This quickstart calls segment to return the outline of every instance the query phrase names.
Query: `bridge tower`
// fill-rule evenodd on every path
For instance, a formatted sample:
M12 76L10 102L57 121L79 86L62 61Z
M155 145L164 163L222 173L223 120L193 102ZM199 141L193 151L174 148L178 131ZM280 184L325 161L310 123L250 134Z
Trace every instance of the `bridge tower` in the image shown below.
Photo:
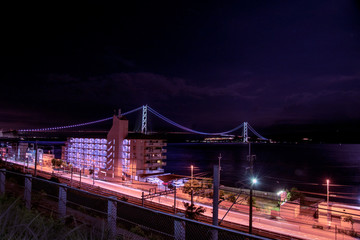
M243 141L244 143L248 143L248 122L244 122L243 127Z
M142 122L141 133L146 134L147 134L147 113L148 107L147 105L143 105L142 110Z

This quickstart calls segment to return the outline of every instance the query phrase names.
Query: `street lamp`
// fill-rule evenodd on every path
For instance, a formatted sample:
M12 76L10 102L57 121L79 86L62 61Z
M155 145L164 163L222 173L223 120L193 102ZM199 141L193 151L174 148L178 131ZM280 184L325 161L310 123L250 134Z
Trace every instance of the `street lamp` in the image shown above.
M257 183L257 179L256 178L252 178L251 180L250 191L250 195L249 212L249 234L252 234L252 215L253 199L252 197L253 193L253 185Z
M329 181L330 183L329 179L326 179L327 191L327 217L328 225L330 228L331 224L331 215L329 203Z
M329 179L326 179L327 189L327 205L329 205Z

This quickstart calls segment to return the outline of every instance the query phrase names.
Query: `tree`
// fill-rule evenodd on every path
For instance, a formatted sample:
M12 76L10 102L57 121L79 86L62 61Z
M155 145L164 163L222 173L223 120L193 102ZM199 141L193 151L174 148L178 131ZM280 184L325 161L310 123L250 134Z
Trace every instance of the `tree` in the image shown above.
M185 217L187 218L196 220L199 216L205 212L206 210L205 208L201 206L197 207L193 204L191 204L187 202L183 202L185 209Z
M51 161L53 167L60 167L63 163L64 162L60 159L55 159L54 157Z
M289 193L288 191L287 198L288 200L293 201L298 199L300 200L300 204L303 205L305 198L305 196L300 192L299 192L297 188L293 187L293 189L292 187Z
M219 193L219 198L223 200L225 199L225 192L222 190L220 190Z
M197 180L193 179L195 180L190 180L185 183L183 187L183 192L185 193L189 193L191 192L191 188L193 188L194 193L197 193L201 186L201 183Z
M227 200L233 203L236 203L236 195L233 193L231 193L227 198Z
M54 157L51 161L53 167L55 167L56 163L56 159Z

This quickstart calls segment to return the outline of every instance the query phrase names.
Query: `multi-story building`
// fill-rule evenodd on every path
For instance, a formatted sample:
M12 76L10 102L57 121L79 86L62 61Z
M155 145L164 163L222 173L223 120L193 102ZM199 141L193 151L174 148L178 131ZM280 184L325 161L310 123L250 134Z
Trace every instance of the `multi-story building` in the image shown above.
M166 165L165 160L166 149L162 148L166 146L165 140L155 139L148 135L141 134L129 135L128 130L128 120L120 116L114 116L112 128L107 135L107 138L69 138L63 150L62 158L79 170L84 170L86 174L93 171L96 176L102 178L120 178L124 180L131 179L139 180L143 176L149 174L157 174L165 172L162 167Z
M166 144L163 140L146 138L146 134L144 138L134 136L133 139L129 139L130 151L130 157L135 166L136 171L135 175L138 176L149 174L163 173L164 171L163 166L166 166L166 161L165 163L166 155L165 157L166 149L164 148Z
M88 173L91 170L96 170L93 172L97 175L100 170L105 171L106 161L106 145L107 141L106 139L92 138L69 138L64 149L63 148L62 157L67 163L72 165L76 169L84 171Z

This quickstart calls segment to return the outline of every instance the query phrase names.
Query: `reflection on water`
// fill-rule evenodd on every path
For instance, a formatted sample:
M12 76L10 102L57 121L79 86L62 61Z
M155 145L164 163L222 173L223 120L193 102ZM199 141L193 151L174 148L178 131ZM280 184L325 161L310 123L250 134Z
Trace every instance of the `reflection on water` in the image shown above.
M254 174L259 177L260 183L257 188L269 191L274 191L295 186L302 190L326 193L326 187L322 185L326 183L326 179L330 179L331 183L344 186L332 186L331 192L360 193L360 145L358 144L301 144L297 145L275 144L251 144L252 154L256 154L256 159L254 163ZM196 168L194 174L201 172L207 172L210 177L212 174L212 166L218 163L218 157L221 152L223 157L221 161L221 184L232 186L239 186L247 180L248 176L248 172L249 162L247 161L248 149L248 145L240 143L226 144L173 144L169 143L168 146L166 172L181 174L186 175L190 175L190 165L193 164Z

